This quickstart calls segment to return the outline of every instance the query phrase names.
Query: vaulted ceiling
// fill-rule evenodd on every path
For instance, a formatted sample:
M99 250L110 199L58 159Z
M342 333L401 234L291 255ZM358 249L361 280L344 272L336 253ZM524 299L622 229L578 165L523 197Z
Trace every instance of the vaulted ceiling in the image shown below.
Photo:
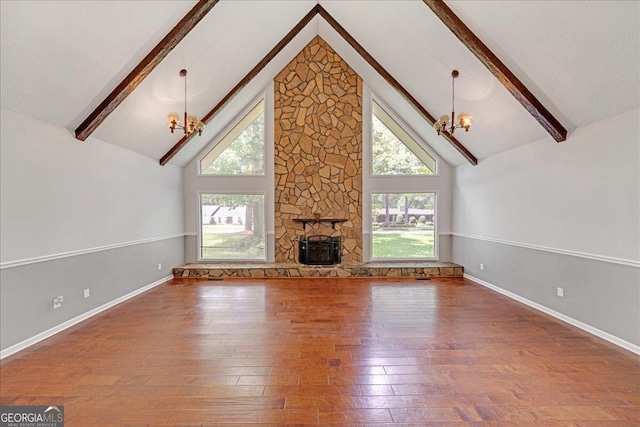
M192 1L62 2L0 2L1 106L74 131L196 4ZM568 145L572 129L640 107L640 2L619 1L454 1L445 3L512 72L569 133ZM470 112L476 121L469 133L456 132L455 136L478 160L550 135L534 118L421 0L403 1L319 1L323 9L422 106L436 117L451 110L451 69L461 70L456 85L456 110ZM213 109L318 2L314 1L242 1L220 0L85 141L89 144L94 137L160 160L181 138L167 130L165 119L168 111L183 111L183 81L177 72L184 67L189 70L189 113L203 116ZM424 119L323 17L317 15L211 120L202 136L194 138L170 162L183 166L266 86L276 73L314 36L319 34L365 79L375 93L399 114L452 166L467 162L455 148L436 133Z

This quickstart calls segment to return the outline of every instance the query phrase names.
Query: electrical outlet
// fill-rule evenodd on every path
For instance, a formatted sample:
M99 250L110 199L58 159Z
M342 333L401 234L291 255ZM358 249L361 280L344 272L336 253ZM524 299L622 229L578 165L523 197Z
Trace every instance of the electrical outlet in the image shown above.
M63 297L61 296L59 296L53 299L53 308L56 309L61 307L63 302Z
M158 265L158 270L161 270L162 269L162 265L160 262Z
M557 287L557 296L560 297L564 297L564 292L563 288L559 287Z
M90 297L90 289L85 289L83 293L83 295L85 299Z
M484 270L484 264L480 264L480 270Z

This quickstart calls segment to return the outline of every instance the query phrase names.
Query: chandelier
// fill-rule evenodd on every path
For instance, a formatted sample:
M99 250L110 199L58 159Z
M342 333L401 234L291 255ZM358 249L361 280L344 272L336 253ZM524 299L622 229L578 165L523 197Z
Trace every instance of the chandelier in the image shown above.
M184 79L184 90L185 94L184 109L184 124L180 124L180 115L174 111L170 113L166 119L172 134L175 129L182 129L185 135L191 135L192 133L197 131L200 137L205 126L205 124L199 120L197 116L187 114L187 69L182 69L179 73Z
M451 74L452 78L452 104L451 123L449 123L450 117L446 114L441 116L440 119L435 122L433 126L436 130L438 135L444 132L453 135L456 128L464 128L467 133L473 122L473 118L469 114L464 112L459 114L455 122L454 120L455 116L455 80L459 75L458 70L453 70Z

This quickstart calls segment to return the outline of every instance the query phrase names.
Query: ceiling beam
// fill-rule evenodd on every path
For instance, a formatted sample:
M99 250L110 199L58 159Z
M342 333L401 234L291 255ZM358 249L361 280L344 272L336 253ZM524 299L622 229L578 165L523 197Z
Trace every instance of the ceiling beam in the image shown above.
M126 98L197 24L220 0L200 0L182 19L145 57L125 78L75 130L75 137L82 141L86 140L95 130Z
M367 52L332 16L320 5L316 4L299 23L295 25L292 29L245 77L210 111L201 120L206 123L210 120L240 92L254 77L258 75L275 56L318 14L330 24L356 51L362 57L395 89L410 103L427 122L433 125L436 120L390 73ZM473 165L477 165L478 161L474 155L468 150L451 134L444 132L443 136L450 143ZM160 165L164 166L187 144L194 134L183 136L159 161Z
M343 37L361 57L397 91L404 97L425 120L432 126L437 120L377 61L323 8L319 5L319 13L332 27L337 32ZM461 143L450 133L446 132L442 135L459 153L473 165L477 165L478 161L476 157Z
M206 123L212 119L222 109L255 77L260 73L279 52L283 50L290 41L313 19L318 12L318 5L316 5L266 54L254 67L251 71L240 80L233 89L226 94L219 103L202 118L202 122ZM158 162L163 166L171 160L187 143L194 135L194 133L182 137Z
M544 128L558 143L566 140L567 131L560 123L509 69L453 12L442 0L422 0L433 12L455 35L489 70L501 83Z

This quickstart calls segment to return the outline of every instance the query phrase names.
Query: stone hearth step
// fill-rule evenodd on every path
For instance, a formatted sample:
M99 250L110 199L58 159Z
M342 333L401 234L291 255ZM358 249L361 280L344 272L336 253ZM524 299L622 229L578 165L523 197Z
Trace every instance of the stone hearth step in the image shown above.
M300 277L462 277L464 270L462 266L449 262L426 261L424 262L374 262L358 264L318 265L308 265L288 263L192 263L184 264L173 269L174 278L239 278Z

